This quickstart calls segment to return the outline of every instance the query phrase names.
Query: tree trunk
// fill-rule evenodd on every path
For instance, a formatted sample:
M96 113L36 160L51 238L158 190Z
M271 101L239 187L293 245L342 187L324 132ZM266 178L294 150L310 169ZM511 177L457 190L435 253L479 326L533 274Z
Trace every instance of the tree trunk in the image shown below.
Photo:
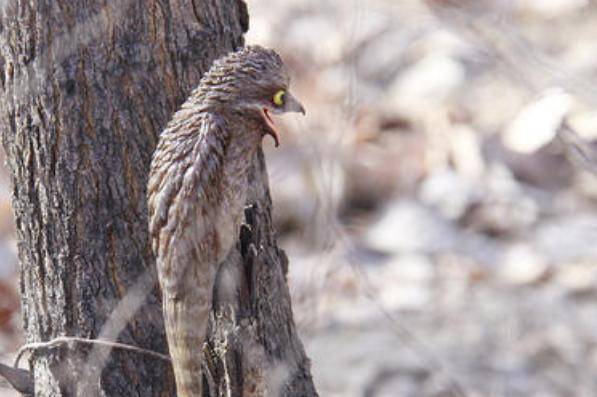
M27 342L49 341L61 335L109 339L159 352L167 352L152 252L148 243L145 191L150 160L159 133L214 59L244 44L242 36L248 25L246 6L242 0L12 0L4 3L0 19L0 136L14 184L13 203L18 235L24 329ZM255 160L251 195L247 214L250 227L244 227L238 253L219 278L234 276L240 281L236 292L218 293L211 333L206 381L212 394L238 396L272 393L288 396L316 396L310 375L308 361L295 331L285 277L286 257L277 247L271 225L270 202L262 153ZM36 396L84 395L127 396L174 396L173 374L168 362L134 352L76 344L36 350L29 359Z

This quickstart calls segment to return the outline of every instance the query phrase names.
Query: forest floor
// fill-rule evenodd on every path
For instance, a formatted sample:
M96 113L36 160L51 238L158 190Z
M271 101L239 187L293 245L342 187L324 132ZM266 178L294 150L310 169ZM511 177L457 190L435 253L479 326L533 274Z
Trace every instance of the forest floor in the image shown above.
M291 259L289 279L297 324L313 367L313 374L321 397L461 396L482 397L597 396L597 189L597 86L597 5L587 0L347 0L285 0L281 2L250 0L251 27L247 42L275 47L293 70L292 90L307 108L307 117L292 116L279 119L284 131L280 149L265 141L276 220L281 243ZM7 362L20 342L18 309L16 252L7 173L0 172L0 343L0 359Z

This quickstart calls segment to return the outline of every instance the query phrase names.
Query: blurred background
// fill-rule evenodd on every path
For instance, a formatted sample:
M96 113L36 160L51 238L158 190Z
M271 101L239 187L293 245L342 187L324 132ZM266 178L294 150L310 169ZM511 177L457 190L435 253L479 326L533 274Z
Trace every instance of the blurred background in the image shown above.
M374 397L407 396L597 396L597 70L597 1L581 0L248 0L252 24L246 42L276 48L293 71L292 89L307 109L307 117L291 116L277 119L284 131L280 148L265 140L278 235L290 259L289 281L294 303L295 318L313 367L313 374L321 396ZM0 170L0 360L7 363L20 342L16 249L7 173Z

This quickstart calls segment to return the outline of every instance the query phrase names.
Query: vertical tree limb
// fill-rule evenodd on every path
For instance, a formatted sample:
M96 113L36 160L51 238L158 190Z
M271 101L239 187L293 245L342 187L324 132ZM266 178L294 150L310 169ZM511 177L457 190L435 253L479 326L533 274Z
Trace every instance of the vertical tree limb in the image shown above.
M151 286L134 313L120 313L127 317L122 329L115 329L119 342L166 353L159 293L155 284L154 261L147 239L145 188L150 157L160 132L175 109L191 91L214 59L244 44L242 34L249 27L246 6L242 0L13 0L4 4L0 18L0 137L14 185L13 197L21 270L21 289L25 337L28 342L47 341L59 336L98 337L114 309L139 279L149 273ZM226 378L218 371L211 375L221 394L248 376L243 372L249 356L243 346L242 334L227 333L236 343L227 348L224 328L246 319L260 331L248 333L261 348L265 362L293 357L285 395L314 395L306 360L292 323L287 289L282 274L283 254L276 248L269 221L269 195L254 195L257 210L252 228L260 231L249 246L259 254L252 267L253 292L229 305L235 309L219 311L213 324L214 368L237 368ZM78 346L39 350L30 357L36 396L76 395L91 390L97 395L120 396L174 396L173 377L168 363L126 351L112 350L95 380L80 377L87 364L89 348ZM255 185L267 192L264 168L255 174ZM264 310L281 296L280 315ZM313 392L295 394L291 386L298 382ZM230 264L249 271L246 252L242 263ZM269 334L285 327L282 337ZM259 279L269 271L275 278ZM234 305L246 307L248 311L238 311Z

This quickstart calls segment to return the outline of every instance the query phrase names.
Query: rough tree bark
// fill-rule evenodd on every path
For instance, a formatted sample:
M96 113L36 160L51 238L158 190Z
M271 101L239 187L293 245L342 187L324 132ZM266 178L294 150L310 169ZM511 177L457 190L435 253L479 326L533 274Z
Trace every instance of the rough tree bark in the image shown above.
M24 329L27 342L47 341L59 336L106 337L159 352L167 352L153 258L148 242L145 191L149 162L160 131L215 58L242 45L248 22L246 4L240 0L13 0L3 3L0 18L0 136L14 184L13 203L18 235ZM286 396L316 396L309 370L309 364L295 330L285 278L287 259L277 247L271 226L270 203L262 152L254 163L253 190L246 211L249 225L243 228L237 254L222 273L210 335L206 382L212 395L263 395L263 391ZM34 351L30 358L36 396L104 395L109 396L170 396L175 395L170 363L129 351L99 349L77 344ZM232 276L236 281L234 290L221 287Z

